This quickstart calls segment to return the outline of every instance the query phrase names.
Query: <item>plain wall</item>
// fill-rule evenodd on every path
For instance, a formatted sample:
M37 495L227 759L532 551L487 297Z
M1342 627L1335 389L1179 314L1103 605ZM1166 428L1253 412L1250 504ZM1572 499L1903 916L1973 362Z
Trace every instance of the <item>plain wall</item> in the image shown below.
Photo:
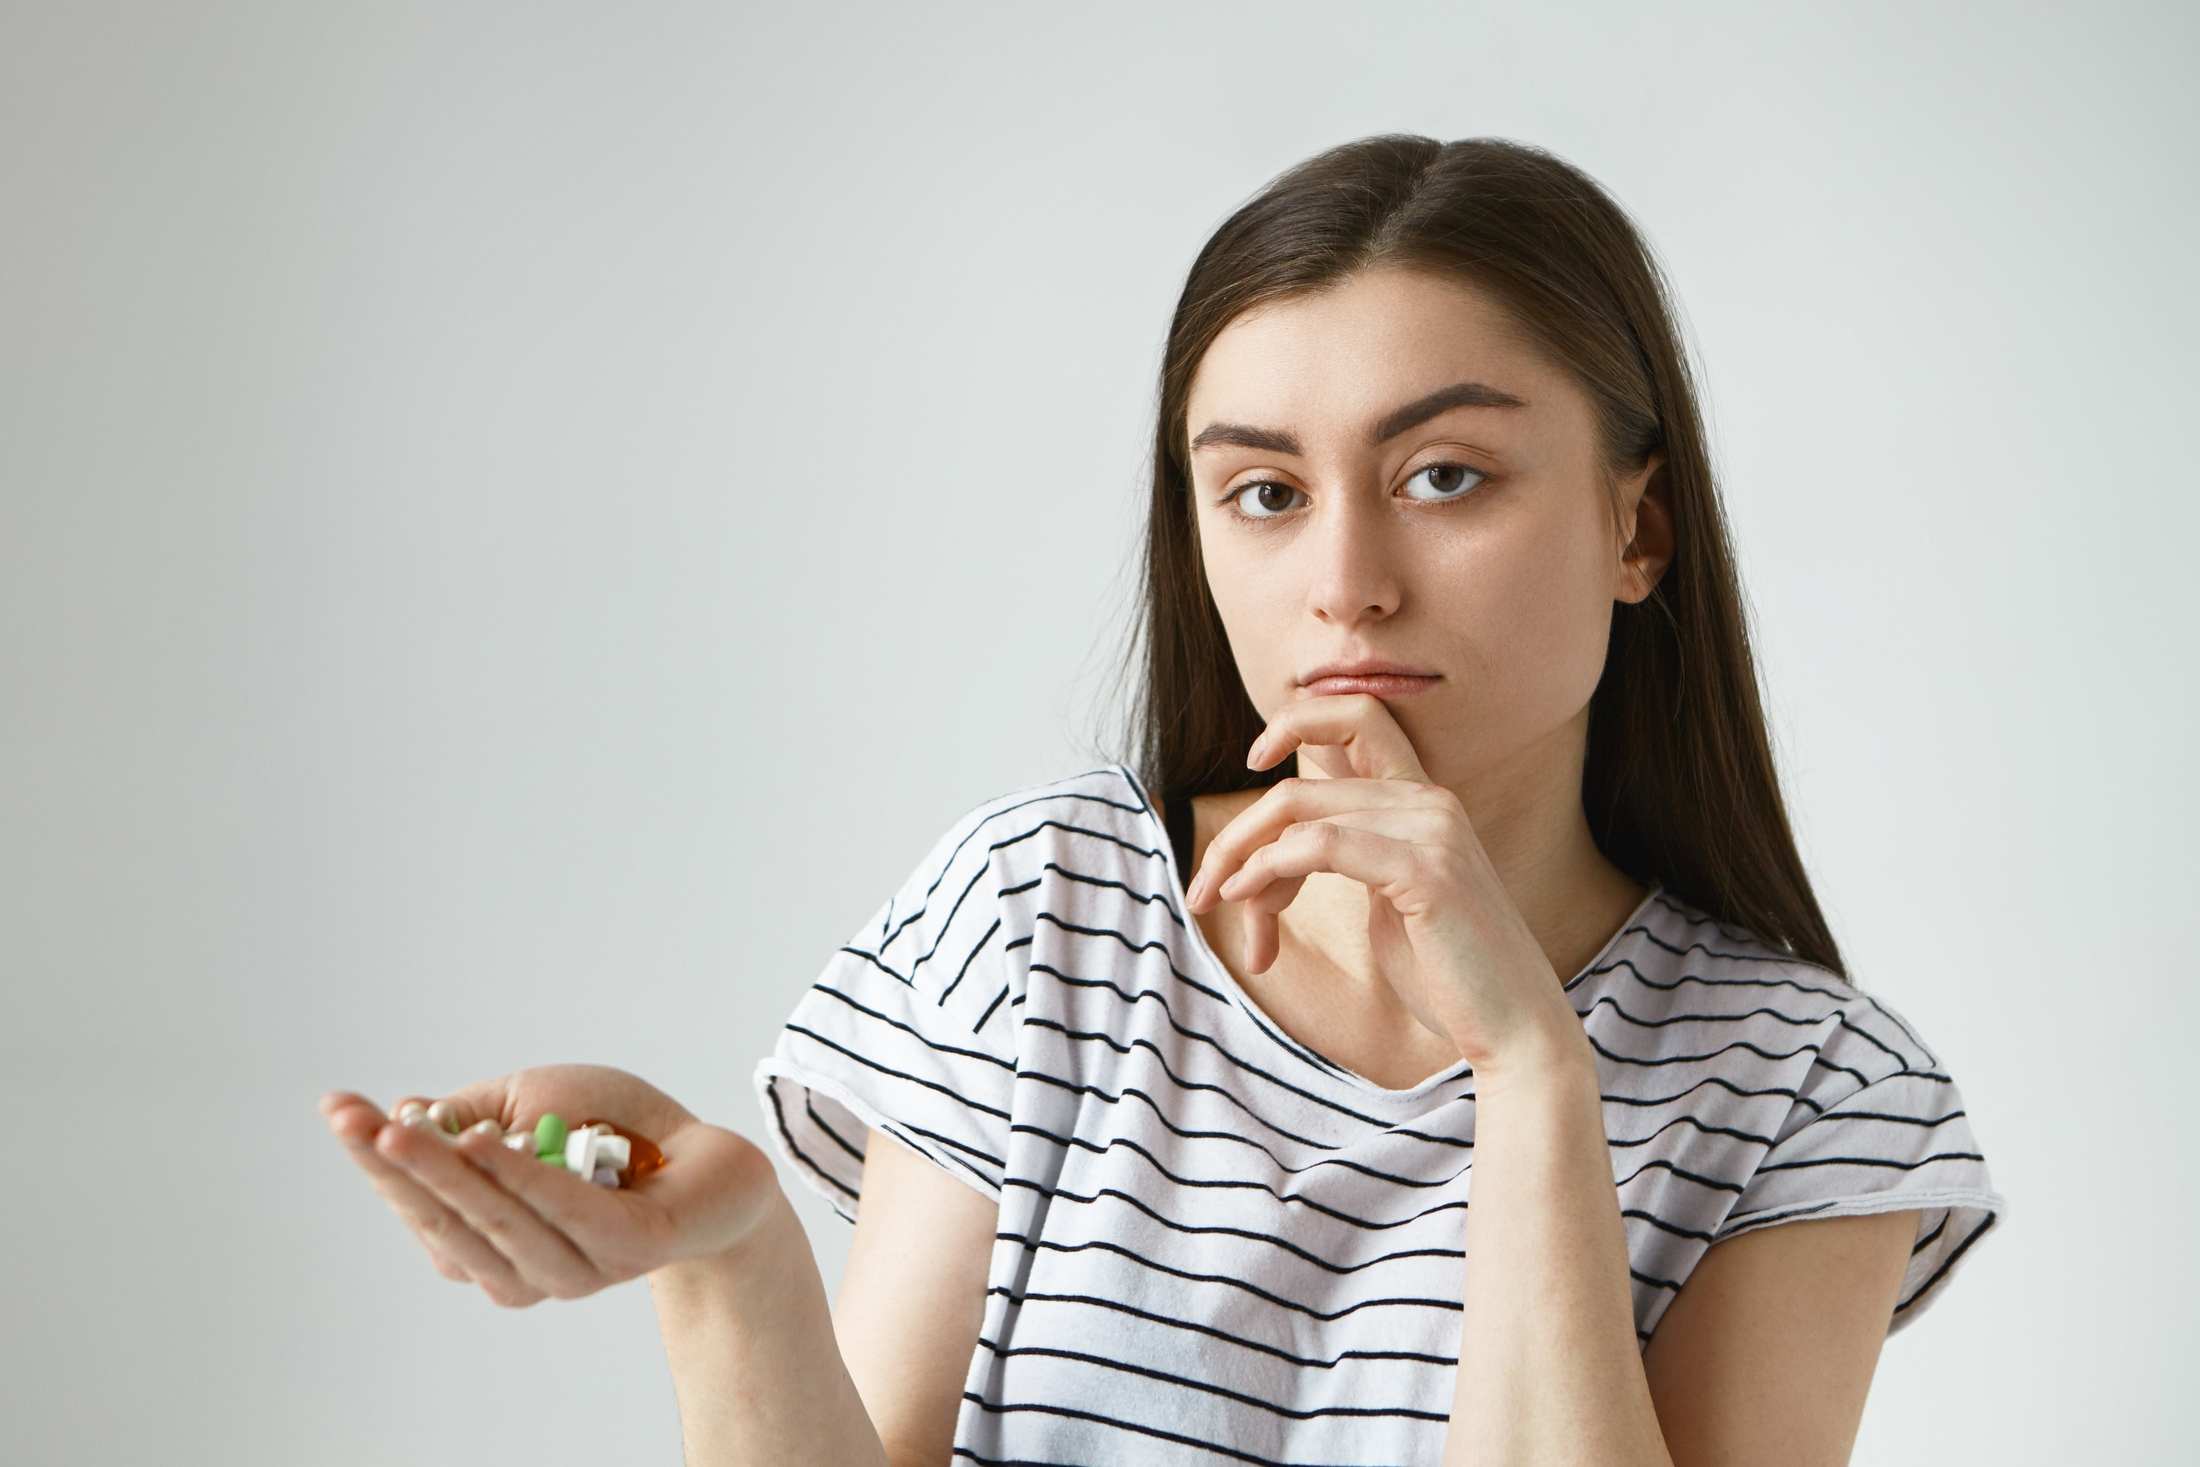
M1162 332L1195 250L1277 171L1334 143L1385 130L1535 141L1599 177L1642 225L1674 283L1704 393L1800 845L1857 978L1917 1022L1961 1082L2010 1215L1923 1326L1884 1351L1855 1462L2190 1461L2194 1197L2178 1115L2193 999L2194 662L2187 625L2196 503L2181 438L2195 369L2193 10L2164 5L791 7L288 3L7 5L0 51L0 897L0 1097L12 1119L0 1393L11 1463L678 1461L678 1418L645 1284L511 1312L443 1278L328 1135L314 1100L332 1087L392 1098L563 1059L619 1064L760 1141L750 1072L799 992L950 818L986 796L1110 759L1109 672L1127 630ZM783 1172L835 1288L849 1230Z

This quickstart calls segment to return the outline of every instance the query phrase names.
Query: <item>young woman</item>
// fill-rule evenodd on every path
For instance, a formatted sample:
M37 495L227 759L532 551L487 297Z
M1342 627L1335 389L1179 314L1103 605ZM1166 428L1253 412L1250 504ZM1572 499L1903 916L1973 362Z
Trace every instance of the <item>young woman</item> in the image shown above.
M1848 977L1795 849L1774 771L1738 589L1696 404L1659 274L1631 222L1591 179L1537 148L1383 135L1328 151L1281 176L1207 241L1176 307L1161 376L1133 757L989 797L953 821L802 997L754 1079L778 1159L856 1227L835 1308L767 1151L618 1070L573 1065L523 1071L446 1098L430 1119L508 1130L547 1110L604 1116L661 1141L669 1164L632 1191L611 1191L342 1092L323 1102L332 1126L447 1275L516 1306L649 1276L666 1335L691 1463L1302 1463L1846 1461L1884 1337L1916 1320L2003 1211L1952 1078L1911 1024Z

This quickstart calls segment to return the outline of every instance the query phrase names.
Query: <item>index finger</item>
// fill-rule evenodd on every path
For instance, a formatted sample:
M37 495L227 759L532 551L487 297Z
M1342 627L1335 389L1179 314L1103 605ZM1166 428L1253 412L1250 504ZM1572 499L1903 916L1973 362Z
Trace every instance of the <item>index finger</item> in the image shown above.
M1342 748L1345 773L1367 778L1431 782L1411 742L1383 700L1368 692L1307 695L1278 709L1247 753L1247 767L1264 770L1301 745ZM1324 772L1336 777L1329 761L1320 761Z

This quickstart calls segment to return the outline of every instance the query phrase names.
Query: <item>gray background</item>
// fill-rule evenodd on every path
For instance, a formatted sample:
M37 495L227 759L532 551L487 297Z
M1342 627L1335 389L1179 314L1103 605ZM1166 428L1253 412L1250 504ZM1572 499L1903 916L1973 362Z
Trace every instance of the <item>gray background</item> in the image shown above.
M794 7L290 3L7 6L0 42L0 979L0 1096L12 1120L0 1404L11 1462L677 1462L676 1409L645 1286L513 1312L443 1279L324 1131L321 1091L433 1092L523 1065L583 1059L634 1069L711 1119L763 1139L748 1075L801 988L953 816L985 796L1101 763L1113 651L1125 633L1161 332L1195 249L1277 170L1336 142L1388 130L1537 141L1597 175L1639 220L1672 275L1700 367L1801 845L1856 975L1928 1033L1964 1089L2010 1215L1927 1321L1882 1355L1856 1462L2189 1461L2194 1208L2180 1059L2193 1026L2194 691L2188 618L2196 516L2185 436L2195 378L2193 12L2164 6L1590 6ZM848 1229L799 1192L829 1286L840 1279Z

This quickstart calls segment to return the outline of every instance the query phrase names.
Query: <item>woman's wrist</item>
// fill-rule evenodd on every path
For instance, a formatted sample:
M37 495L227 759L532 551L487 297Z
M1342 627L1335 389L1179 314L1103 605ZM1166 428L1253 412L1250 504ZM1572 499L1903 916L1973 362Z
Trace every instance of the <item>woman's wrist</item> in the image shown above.
M723 1298L729 1289L738 1289L742 1280L766 1276L782 1267L790 1249L810 1252L806 1231L786 1194L774 1179L759 1202L756 1220L739 1241L719 1251L663 1265L647 1274L653 1293L660 1301L677 1303L688 1297Z

